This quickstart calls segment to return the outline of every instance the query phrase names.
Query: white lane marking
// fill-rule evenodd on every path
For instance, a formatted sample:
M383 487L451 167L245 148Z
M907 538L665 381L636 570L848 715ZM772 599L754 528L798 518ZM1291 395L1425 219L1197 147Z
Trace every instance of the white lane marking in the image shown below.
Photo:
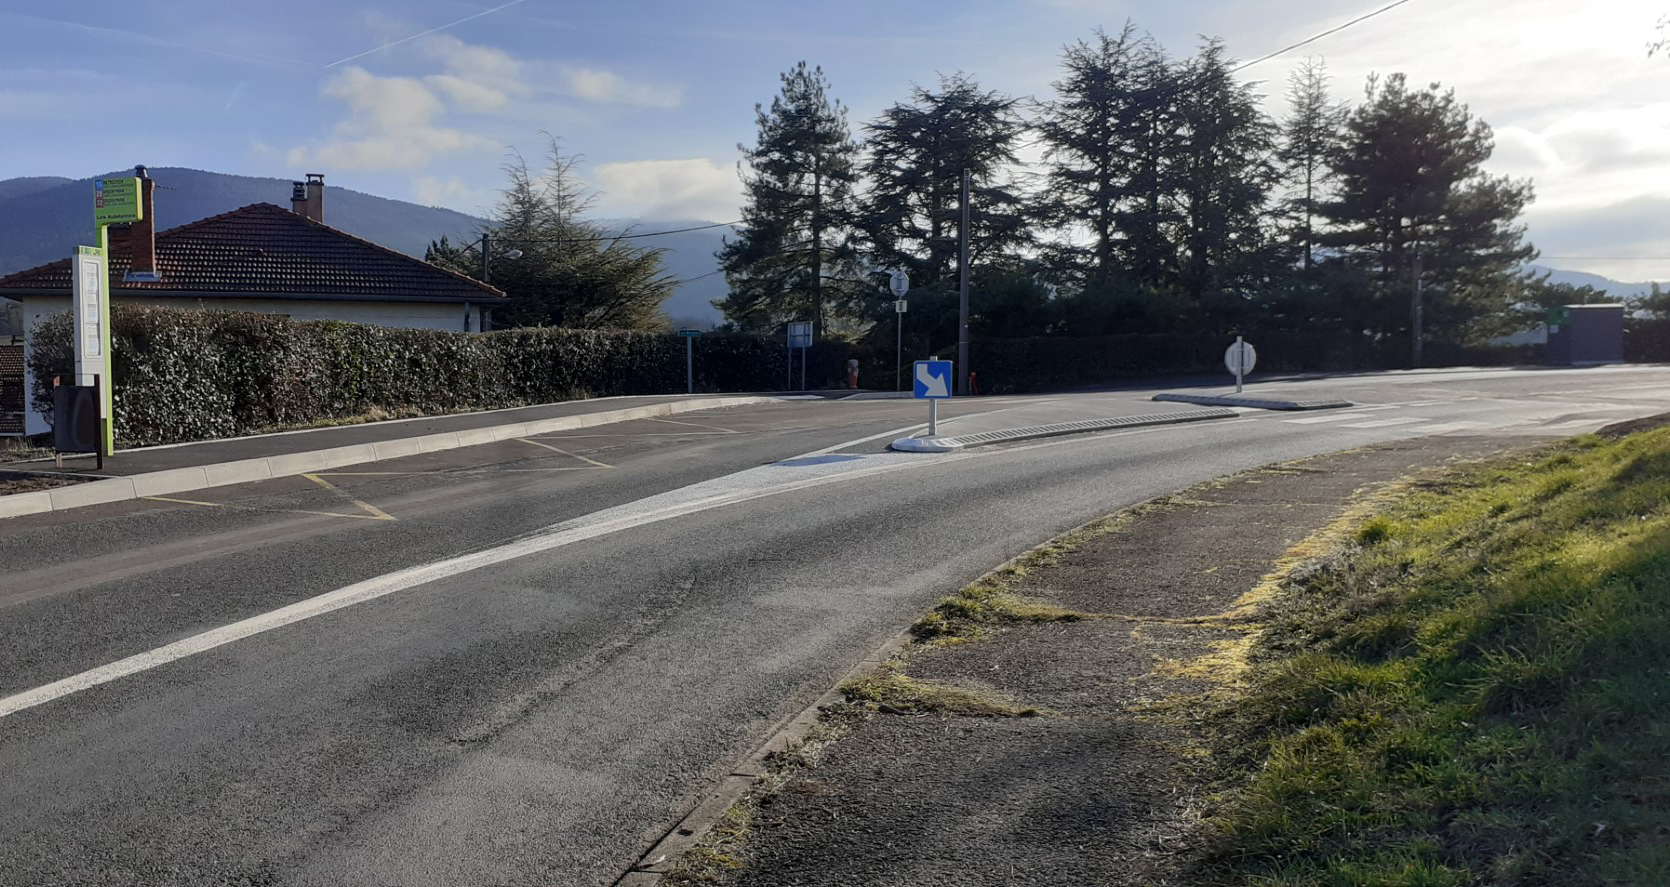
M1365 412L1349 412L1282 420L1287 423L1303 425L1336 422L1358 419L1369 419L1373 414Z
M438 580L640 526L775 495L940 462L900 453L831 458L826 454L811 454L693 485L554 525L500 546L386 574L332 591L1 699L0 718L134 674L202 653L246 638ZM949 458L969 458L960 454Z
M1385 419L1347 424L1340 426L1344 428L1359 429L1369 429L1402 425L1431 421L1430 419L1419 417L1398 417Z

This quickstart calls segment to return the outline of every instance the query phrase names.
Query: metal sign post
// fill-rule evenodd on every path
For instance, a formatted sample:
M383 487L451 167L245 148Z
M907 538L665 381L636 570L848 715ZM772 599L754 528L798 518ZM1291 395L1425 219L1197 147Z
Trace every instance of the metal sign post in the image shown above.
M1225 363L1228 370L1236 376L1236 393L1242 393L1244 376L1252 371L1256 363L1256 351L1250 343L1246 343L1241 336L1237 336L1236 342L1225 351Z
M902 328L903 318L908 309L908 304L904 297L909 289L909 277L903 269L896 269L890 274L889 289L895 297L893 305L896 316L896 390L902 390Z
M938 400L952 397L953 366L952 361L943 361L935 357L926 360L914 362L914 386L913 393L915 398L929 400L928 438L937 437L937 406Z
M789 322L788 327L789 367L789 387L793 388L793 376L792 371L794 350L800 350L802 357L801 361L802 369L800 390L806 390L806 372L807 356L812 343L812 322Z
M694 394L693 375L693 341L701 335L701 331L696 329L680 329L677 334L684 339L686 344L687 393Z
M78 277L73 289L77 301L86 300L88 293L85 276L95 274L99 283L90 290L97 304L89 315L84 304L74 310L78 326L76 338L78 377L85 357L83 351L90 343L80 325L91 319L96 323L98 389L100 429L100 457L111 456L114 449L113 418L113 379L110 374L111 360L110 302L112 294L109 275L109 225L134 223L143 220L140 178L135 177L94 179L94 223L98 239L95 258L96 269L87 268L86 262L94 248L80 247L72 262Z

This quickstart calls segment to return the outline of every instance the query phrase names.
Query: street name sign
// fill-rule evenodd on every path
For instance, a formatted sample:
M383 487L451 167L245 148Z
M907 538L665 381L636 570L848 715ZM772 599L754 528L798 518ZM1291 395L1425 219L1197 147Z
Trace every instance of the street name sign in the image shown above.
M680 329L677 333L678 336L686 338L694 338L702 335L702 331L697 329Z

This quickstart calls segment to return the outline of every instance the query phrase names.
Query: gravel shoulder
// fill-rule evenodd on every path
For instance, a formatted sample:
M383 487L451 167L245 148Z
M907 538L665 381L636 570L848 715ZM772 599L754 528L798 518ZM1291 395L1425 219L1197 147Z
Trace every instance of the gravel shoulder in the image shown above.
M1234 475L1110 516L1012 563L944 604L916 626L917 640L876 674L846 686L847 701L829 707L807 744L776 759L773 768L683 861L665 884L871 885L1173 884L1199 821L1208 781L1200 766L1208 724L1176 701L1232 688L1252 636L1256 600L1285 570L1329 544L1331 527L1389 484L1440 466L1499 453L1508 441L1447 435L1349 451Z

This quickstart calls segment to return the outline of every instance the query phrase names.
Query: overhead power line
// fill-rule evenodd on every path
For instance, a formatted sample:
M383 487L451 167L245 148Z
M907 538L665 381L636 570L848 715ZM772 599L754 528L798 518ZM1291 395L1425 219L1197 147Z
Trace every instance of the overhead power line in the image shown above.
M496 242L515 245L580 243L599 242L644 238L725 227L732 227L741 224L741 220L723 223L717 223L651 232L579 238L537 239L507 239L500 241L495 238Z
M1392 3L1327 30L1268 54L1241 64L1231 69L1231 73L1238 72L1246 68L1277 57L1295 49L1299 48L1346 29L1369 19L1380 15L1406 3L1411 0L1396 0Z

